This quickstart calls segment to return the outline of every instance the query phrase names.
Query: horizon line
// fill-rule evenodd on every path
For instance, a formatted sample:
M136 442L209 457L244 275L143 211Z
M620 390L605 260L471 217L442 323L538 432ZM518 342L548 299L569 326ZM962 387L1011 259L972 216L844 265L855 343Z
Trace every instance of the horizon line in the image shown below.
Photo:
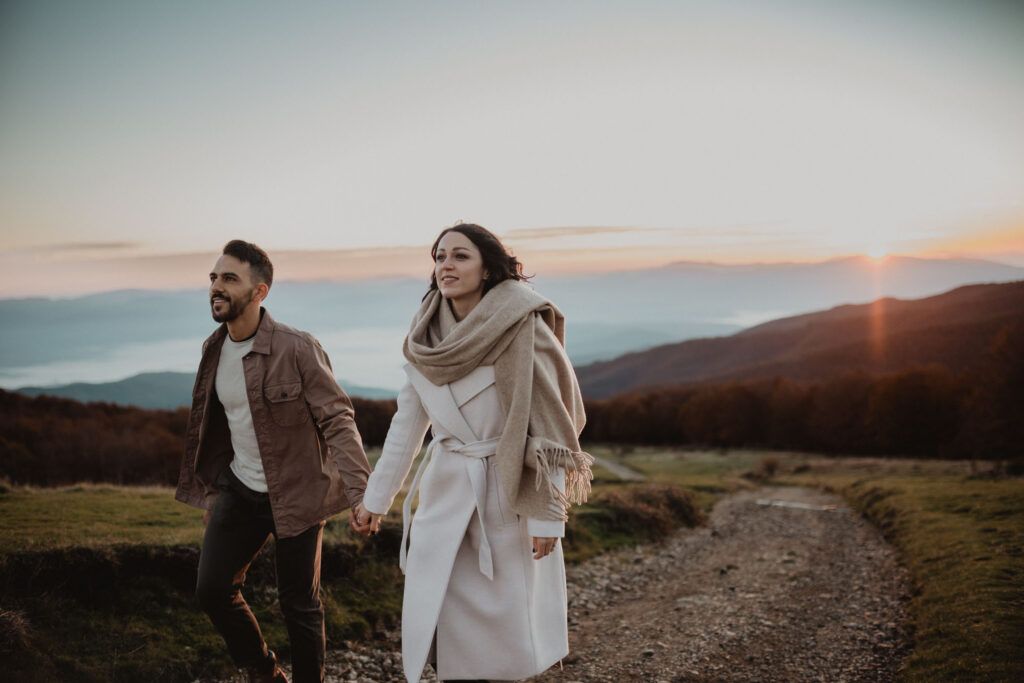
M1020 270L1024 275L1024 263L1014 263L1012 257L1017 255L1011 252L1011 261L1005 261L978 255L962 254L937 255L897 253L874 256L862 253L851 253L823 258L802 260L750 260L744 261L677 259L646 265L632 261L623 262L623 267L607 267L608 264L584 263L578 268L548 268L546 277L565 277L650 271L680 266L692 266L726 268L789 266L810 266L847 261L858 261L881 269L893 261L954 261L982 263ZM172 282L144 286L118 285L92 288L76 286L75 290L3 292L6 287L0 286L0 301L29 300L33 299L70 300L119 292L141 291L146 292L181 292L207 288L204 281L195 285L187 284L175 277ZM393 271L380 273L365 273L349 277L317 273L306 277L289 277L275 278L275 283L347 283L398 280L425 280L427 276L404 272ZM211 254L204 252L177 252L161 255L141 255L74 261L79 266L102 265L109 266L117 262L137 264L154 261L179 261L183 259L210 258ZM370 249L311 250L280 250L275 258L288 260L314 254L321 258L339 254L353 255L384 251L405 252L413 247L379 247ZM544 261L564 252L570 252L578 257L581 251L565 249L534 253ZM622 249L585 249L590 252L622 254ZM0 259L6 255L0 252Z

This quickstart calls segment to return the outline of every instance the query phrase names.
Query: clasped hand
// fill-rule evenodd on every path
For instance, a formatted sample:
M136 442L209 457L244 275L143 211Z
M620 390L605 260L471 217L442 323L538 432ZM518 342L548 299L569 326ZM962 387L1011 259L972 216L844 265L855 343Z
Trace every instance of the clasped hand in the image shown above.
M352 531L363 536L367 537L371 535L375 535L379 532L381 521L383 516L378 514L370 513L360 501L353 508L350 515L349 524Z

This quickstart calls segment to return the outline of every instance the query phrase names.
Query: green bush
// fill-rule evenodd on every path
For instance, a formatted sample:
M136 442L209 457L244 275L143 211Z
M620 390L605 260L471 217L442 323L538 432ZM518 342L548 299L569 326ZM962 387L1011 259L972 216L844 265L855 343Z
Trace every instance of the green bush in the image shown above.
M570 518L566 536L565 552L568 562L578 562L613 548L662 540L681 526L693 527L704 522L703 512L695 503L692 493L677 486L652 484L636 484L598 492L588 504L578 509Z

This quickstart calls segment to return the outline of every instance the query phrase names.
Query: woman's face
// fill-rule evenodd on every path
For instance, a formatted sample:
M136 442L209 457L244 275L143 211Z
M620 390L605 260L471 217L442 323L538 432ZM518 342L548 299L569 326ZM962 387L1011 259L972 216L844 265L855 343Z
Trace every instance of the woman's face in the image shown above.
M436 281L442 296L448 299L458 299L469 296L482 296L484 281L487 275L484 269L481 252L466 235L456 231L450 231L443 236L438 244L435 254L434 272Z

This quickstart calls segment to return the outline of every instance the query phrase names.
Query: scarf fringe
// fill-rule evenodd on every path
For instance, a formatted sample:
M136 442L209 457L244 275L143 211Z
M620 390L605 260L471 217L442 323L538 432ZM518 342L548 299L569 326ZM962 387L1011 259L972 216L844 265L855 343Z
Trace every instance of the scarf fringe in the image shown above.
M546 484L552 500L557 506L562 519L567 519L567 508L574 504L582 504L586 502L591 491L593 456L583 451L574 451L563 446L554 445L549 442L534 449L537 465L536 470L535 487L538 491ZM555 483L554 476L558 468L564 468L566 477L565 492L561 491Z

